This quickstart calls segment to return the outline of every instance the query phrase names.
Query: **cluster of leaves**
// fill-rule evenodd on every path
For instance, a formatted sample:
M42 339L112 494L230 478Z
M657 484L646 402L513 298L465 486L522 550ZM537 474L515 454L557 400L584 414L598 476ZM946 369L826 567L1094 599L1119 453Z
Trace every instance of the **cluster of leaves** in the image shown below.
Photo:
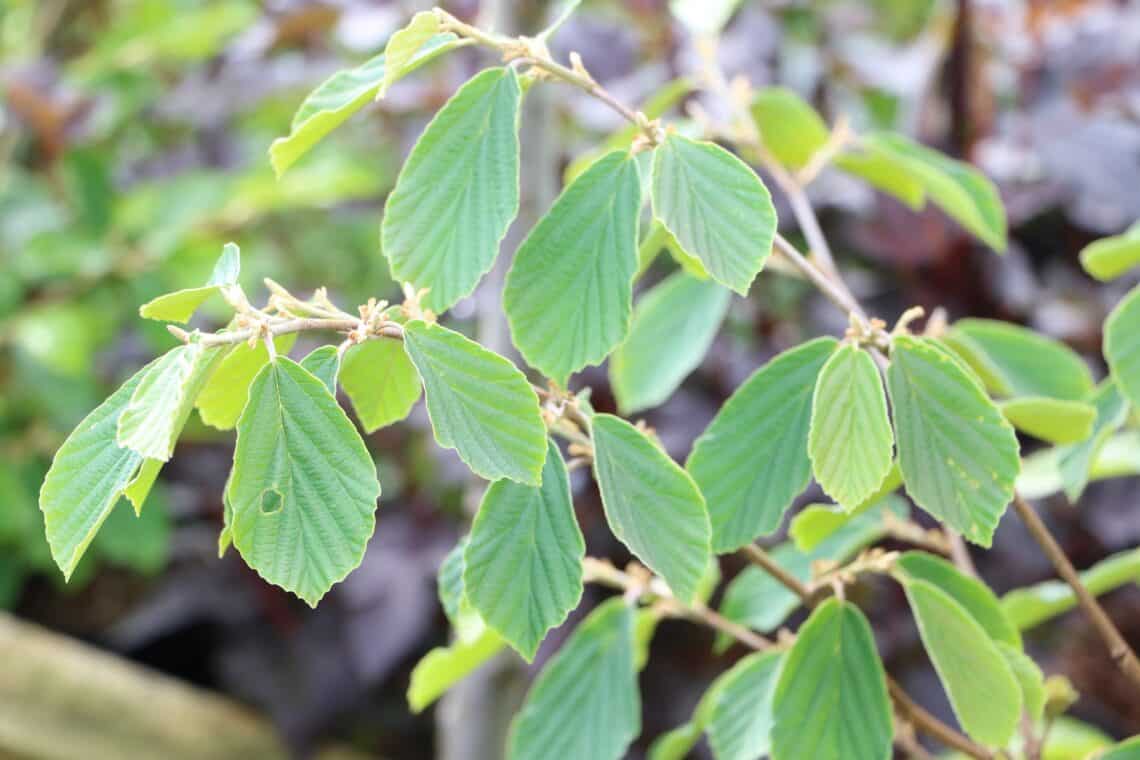
M569 469L552 435L570 440L570 452L591 465L611 531L657 578L640 586L643 608L616 598L593 610L541 672L513 726L509 756L619 758L641 729L637 681L657 619L671 611L699 609L718 581L715 559L775 532L812 477L834 501L797 514L789 540L771 553L784 571L809 584L815 560L844 562L910 516L898 488L943 526L988 547L1022 470L1016 429L1054 444L1065 490L1078 495L1140 390L1135 290L1109 319L1105 349L1113 375L1096 387L1084 362L1066 347L1011 324L967 319L921 336L856 317L845 339L819 337L774 357L736 390L679 466L645 427L593 410L586 394L565 391L571 374L608 358L621 411L629 414L667 399L711 344L733 292L744 295L772 252L777 218L769 193L752 167L720 145L645 119L581 168L519 247L507 276L503 304L514 344L529 365L551 382L541 393L514 364L435 320L475 288L492 266L519 205L520 101L539 76L507 64L477 73L450 98L420 136L387 198L381 230L382 253L409 295L403 306L370 303L354 318L317 296L307 303L278 292L264 310L251 308L238 285L238 248L228 245L206 285L161 296L140 309L145 318L185 323L206 300L220 293L239 314L217 335L194 334L137 373L83 421L58 451L40 494L52 556L68 576L123 495L138 509L195 407L206 424L238 432L219 550L231 546L262 576L313 605L359 563L372 532L380 484L360 434L335 399L342 388L366 431L404 419L423 392L435 438L489 483L471 530L440 570L440 598L457 634L453 645L430 652L414 673L408 700L418 710L507 645L530 661L549 630L563 623L591 579L571 496ZM718 757L887 757L895 734L887 679L864 613L840 596L818 604L792 644L743 659L712 686L691 722L659 740L658 757L679 757L707 730ZM976 743L1008 747L1023 714L1040 722L1051 702L1045 680L1022 650L1019 627L1039 613L1024 611L1032 591L1005 605L983 584L930 553L910 552L864 569L888 573L901 584L959 722ZM1005 248L1005 216L993 185L975 170L895 134L864 134L840 145L817 113L787 90L757 92L750 113L765 153L793 173L823 159L916 207L932 202L998 252ZM473 41L499 43L441 13L421 13L391 38L383 54L322 84L300 107L291 134L270 148L276 171L284 172L321 138L400 77L442 53ZM720 610L725 618L762 632L776 628L802 600L756 569L730 582ZM632 303L635 278L663 248L683 263L681 270ZM287 357L290 335L308 324L348 334L296 362ZM1090 272L1119 273L1137 255L1119 248L1087 255Z

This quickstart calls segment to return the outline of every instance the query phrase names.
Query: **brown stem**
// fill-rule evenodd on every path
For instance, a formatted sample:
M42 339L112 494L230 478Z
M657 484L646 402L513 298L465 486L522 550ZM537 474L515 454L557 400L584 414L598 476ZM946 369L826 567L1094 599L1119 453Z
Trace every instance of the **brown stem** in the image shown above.
M1072 588L1081 606L1107 647L1112 659L1134 687L1140 690L1140 664L1135 653L1094 596L1083 584L1075 568L1032 506L1019 493L1014 493L1013 505L1023 523L1064 581Z

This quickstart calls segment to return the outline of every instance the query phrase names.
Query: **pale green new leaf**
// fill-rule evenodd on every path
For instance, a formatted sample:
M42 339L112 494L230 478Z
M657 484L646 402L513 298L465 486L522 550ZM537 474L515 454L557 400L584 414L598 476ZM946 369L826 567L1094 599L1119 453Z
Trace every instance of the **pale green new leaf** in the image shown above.
M1001 396L1043 396L1057 399L1078 401L1083 400L1093 388L1093 379L1087 364L1068 346L1019 325L986 319L966 319L956 322L944 340L978 375L992 393Z
M741 660L723 676L714 697L708 724L709 741L717 760L753 760L770 753L773 722L773 698L784 656L783 652L773 651L753 654Z
M1007 616L1015 626L1022 630L1027 630L1077 606L1076 595L1066 583L1057 579L1011 591L1002 597L1001 604ZM1140 549L1133 549L1110 556L1079 574L1082 582L1093 595L1100 595L1125 585L1140 582Z
M235 427L247 400L250 386L258 371L269 362L268 351L263 341L257 341L253 346L243 343L236 345L220 362L199 393L194 403L204 423L221 430L228 430ZM286 334L274 338L275 351L282 355L287 354L296 340L297 334Z
M1129 404L1121 394L1115 382L1110 377L1088 396L1088 401L1096 410L1096 419L1091 435L1083 441L1058 448L1056 452L1056 462L1063 488L1070 502L1075 504L1080 498L1092 475L1092 469L1108 439L1127 420Z
M819 371L838 344L832 337L820 337L781 354L752 375L733 393L695 444L686 466L700 487L708 505L713 533L713 549L718 552L730 552L777 528L786 510L809 482L811 465L807 449L813 395Z
M240 271L240 252L238 246L232 242L226 244L207 283L201 287L180 290L160 296L141 306L139 310L140 316L147 319L187 323L198 308L212 295L224 287L236 284Z
M416 665L412 672L406 698L413 713L421 712L457 683L470 674L503 649L507 645L493 630L486 628L472 642L457 641L446 647L437 647L428 652Z
M633 276L637 266L637 232L642 193L636 160L627 151L617 150L604 155L568 186L545 215L541 218L518 249L506 281L502 300L514 343L529 364L564 386L570 374L589 364L599 364L627 334L630 320Z
M345 354L339 379L365 431L369 433L404 419L409 415L422 392L419 375L399 340L379 339L365 342L352 347Z
M437 577L437 592L443 610L460 642L471 643L482 635L487 626L480 615L473 607L467 598L464 580L465 561L464 557L470 536L463 536L446 556L440 566Z
M977 622L990 638L1020 649L1021 639L1019 632L1005 614L997 598L988 586L975 578L962 574L950 562L925 552L909 551L899 557L896 564L897 571L908 580L920 580L931 584L955 600Z
M530 662L547 631L563 622L582 596L582 561L586 547L575 517L567 471L557 446L550 441L540 487L526 486L503 479L489 485L474 521L464 556L463 583L467 600L482 618Z
M423 11L415 14L412 19L406 26L392 34L387 43L384 54L383 74L375 97L378 101L385 96L389 87L402 77L416 56L439 32L439 19L433 11Z
M1100 281L1109 281L1126 273L1140 264L1140 223L1136 223L1123 234L1097 240L1084 247L1080 253L1080 260L1083 267L1091 276Z
M404 346L423 383L429 415L437 442L443 447L455 449L462 460L477 474L489 480L508 478L524 484L539 485L547 450L546 429L541 416L537 397L525 377L512 363L462 335L439 325L413 320L405 326Z
M323 138L373 99L386 78L385 55L381 53L355 68L336 72L308 95L293 117L290 134L274 141L269 149L270 159L277 176L281 175ZM448 33L432 36L394 76L402 76L461 44L455 35Z
M998 650L1005 659L1020 688L1023 708L1033 721L1038 721L1042 719L1046 698L1046 691L1043 673L1033 660L1020 649L1002 641L995 641Z
M119 446L116 437L119 419L140 382L157 362L152 362L134 375L81 422L58 449L40 491L39 504L44 516L46 535L52 557L66 578L70 578L80 559L124 491L136 476L144 459L131 449Z
M886 399L878 369L868 352L853 344L845 344L831 354L821 370L814 391L808 449L816 480L827 494L849 512L876 492L892 467L894 441L887 410Z
M1095 407L1085 402L1056 399L1040 396L1029 396L1007 400L1000 404L1001 412L1014 427L1028 434L1043 440L1059 444L1073 443L1085 440L1091 435L1097 415Z
M173 348L157 360L139 383L118 422L117 440L119 444L135 451L145 458L167 461L171 458L178 437L193 407L195 399L229 348L221 346L207 347L197 341Z
M521 710L512 723L507 754L508 760L546 760L550 758L589 758L593 760L619 760L640 730L641 710L634 660L635 611L620 598L612 598L595 609L578 627L544 668L530 689Z
M143 505L155 482L164 462L156 459L144 459L135 476L123 491L123 496L127 498L134 509L136 516L141 515Z
M973 542L988 547L1001 516L1012 499L1014 484L1020 466L1019 447L1015 432L973 378L950 355L925 338L898 336L894 341L887 381L893 411L899 460L907 491L917 504Z
M612 355L609 368L611 386L623 415L660 405L671 396L687 375L700 365L712 342L728 308L731 293L715 281L698 279L683 270L674 274L644 295L637 304L628 336Z
M336 347L330 345L320 347L314 350L301 360L300 365L321 382L334 397L336 394L337 379L340 367L340 355Z
M751 115L760 133L765 148L783 165L793 170L799 170L808 164L817 151L825 145L830 137L828 127L818 113L794 91L784 87L772 86L758 90L751 105Z
M749 287L770 253L776 227L776 214L768 191L752 169L732 154L717 145L672 134L654 150L652 176L652 203L655 216L662 221L687 253L698 258L713 278L744 296Z
M226 493L232 507L232 541L246 562L266 580L295 594L312 606L360 563L375 526L375 512L380 490L373 461L355 428L322 382L289 358L279 357L261 369L250 388L249 401L238 422L234 466Z
M834 159L835 166L847 173L862 179L875 188L895 198L913 210L919 210L925 205L926 193L922 182L907 169L905 162L888 149L873 141L861 141L856 147L842 151Z
M1131 290L1113 310L1106 321L1104 328L1104 354L1111 373L1121 393L1134 405L1140 407L1140 285Z
M484 70L461 87L430 122L409 155L386 202L381 229L381 245L395 280L412 283L417 289L429 288L424 305L441 313L472 292L482 275L491 269L503 238L519 207L519 144L517 132L521 89L513 67Z
M710 553L710 528L704 500L692 478L637 428L620 418L605 413L592 418L592 437L595 450L594 469L607 519L616 537L651 569L663 578L678 598L685 602L693 600L707 569Z
M944 686L955 714L966 733L979 742L991 746L1004 746L1016 730L1022 709L1021 689L1008 664L982 626L953 598L932 583L908 578L903 583L925 647Z
M806 506L791 519L788 532L798 548L802 551L811 551L823 541L852 521L883 501L888 499L892 506L892 511L898 511L900 518L906 518L910 512L894 493L902 483L901 473L896 460L877 491L849 512L834 504L811 504Z
M831 598L817 607L798 633L795 643L786 656L777 683L773 699L772 760L887 760L891 755L893 728L885 674L870 627L861 611L852 604Z

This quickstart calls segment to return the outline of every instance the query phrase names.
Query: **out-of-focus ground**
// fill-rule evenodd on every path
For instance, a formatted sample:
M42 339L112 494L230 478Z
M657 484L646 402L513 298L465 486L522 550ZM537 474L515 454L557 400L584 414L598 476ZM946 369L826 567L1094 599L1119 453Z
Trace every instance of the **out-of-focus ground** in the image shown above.
M297 752L330 746L388 758L429 758L442 746L431 711L413 717L403 701L410 668L449 633L435 594L435 569L460 534L479 489L457 459L433 445L424 412L368 438L385 484L377 531L363 564L314 611L260 580L235 557L215 558L232 437L193 423L139 521L117 509L68 587L46 554L35 494L54 450L77 421L135 368L171 343L161 325L136 319L136 306L163 291L198 284L227 239L241 243L246 289L267 275L301 291L323 284L346 305L397 293L377 248L382 201L406 152L429 118L461 81L490 60L465 50L398 83L383 104L369 106L276 182L265 153L307 91L333 71L374 54L418 5L410 2L6 0L1 7L0 229L0 604L21 619L245 704L262 727ZM871 310L890 321L912 304L1027 323L1074 346L1101 376L1100 325L1132 281L1096 284L1076 264L1079 248L1140 218L1140 3L1101 1L776 0L745 2L725 31L719 55L728 74L793 87L831 119L845 113L856 126L896 128L977 164L998 182L1011 219L1011 248L1001 259L933 210L917 214L839 174L826 173L810 189L842 266ZM679 459L722 401L759 363L807 336L843 331L842 318L800 282L765 274L731 314L706 361L669 403L645 416ZM594 75L626 102L642 102L668 81L700 69L695 45L661 0L587 1L553 41L556 56L578 50ZM1116 737L1140 733L1140 706L1076 611L1029 634L1027 647L1047 672L1068 675L1083 695L1074 713ZM742 652L713 656L710 635L685 623L665 623L655 638L650 665L641 675L645 730L634 751L688 717L708 681ZM562 167L620 125L609 110L557 84L539 128L523 129L525 208L541 213ZM1095 483L1076 509L1057 496L1043 507L1078 568L1140 542L1136 480ZM949 712L898 590L884 583L859 589L889 669L940 716ZM999 592L1051 576L1047 563L1013 518L1005 520L989 553L974 553L981 573ZM591 555L628 558L609 534L592 484L580 478L574 495ZM495 340L499 292L486 287L452 313ZM1134 643L1140 644L1140 591L1134 585L1106 597L1106 608ZM497 8L523 31L536 31L547 9L539 2L506 3ZM14 683L15 641L5 619L0 638L0 696ZM605 372L581 374L599 409L612 408ZM217 308L199 322L216 328L227 316ZM539 665L563 637L556 632L539 653ZM16 721L5 701L0 701L0 727ZM474 18L475 3L460 2L449 9Z

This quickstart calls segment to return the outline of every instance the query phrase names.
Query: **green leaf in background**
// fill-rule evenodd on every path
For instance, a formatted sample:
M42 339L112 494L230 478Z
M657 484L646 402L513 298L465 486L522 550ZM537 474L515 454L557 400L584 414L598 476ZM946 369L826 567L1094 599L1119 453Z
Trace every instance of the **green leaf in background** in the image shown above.
M781 651L754 653L736 663L723 677L714 698L708 725L709 741L717 760L753 760L768 754L771 747L771 733L774 720L772 711L774 691L784 657Z
M570 374L589 364L599 364L627 334L630 320L633 276L637 266L637 235L642 189L635 159L626 151L616 150L600 158L563 191L548 212L541 218L518 249L507 279L502 301L514 343L529 364L564 386Z
M1128 413L1128 404L1110 377L1089 395L1088 401L1096 410L1096 419L1091 435L1083 441L1056 449L1056 461L1062 486L1070 502L1074 504L1078 502L1092 475L1092 468L1109 437L1125 423Z
M1001 396L1043 396L1057 399L1079 401L1085 399L1094 386L1093 379L1087 364L1069 346L1018 325L987 319L964 319L955 323L944 340L978 375L992 393Z
M521 92L515 69L501 67L484 70L463 85L430 122L409 155L386 202L381 229L381 245L395 280L430 289L424 301L427 307L441 313L474 290L481 276L491 269L506 231L519 209L519 161L518 120Z
M258 341L253 345L243 343L236 345L222 360L207 380L194 402L204 423L221 430L228 430L234 428L247 401L250 385L260 369L269 362L268 351L263 341ZM297 334L287 334L276 337L273 342L278 355L286 355L296 341Z
M685 760L700 740L708 725L716 698L726 681L733 675L733 671L739 667L748 667L746 661L750 661L754 655L740 661L731 669L720 674L708 687L699 701L690 720L659 736L650 746L648 754L649 760Z
M752 117L760 133L765 148L784 166L793 170L801 169L810 162L814 154L829 141L829 129L816 110L791 89L778 86L770 86L757 91L751 106Z
M1005 210L996 186L981 172L969 164L952 159L897 133L876 133L863 136L862 144L873 146L872 150L884 153L901 163L909 174L920 183L927 198L968 231L974 234L998 253L1004 253L1007 245L1007 226Z
M550 758L589 758L593 760L619 760L640 731L641 708L634 663L634 639L635 611L620 598L612 598L599 606L581 623L546 665L530 689L522 707L512 723L507 754L508 760L546 760Z
M301 360L300 365L322 383L335 398L337 383L337 379L340 367L340 354L335 346L328 345L316 348Z
M406 698L413 713L420 713L452 687L502 650L507 644L492 630L486 627L472 642L457 641L446 647L435 647L417 663L412 672Z
M1005 659L980 624L952 597L931 583L904 576L904 587L925 647L944 686L955 714L966 733L979 742L991 746L1004 746L1014 734L1022 711L1021 689Z
M1077 599L1070 587L1062 581L1054 580L1024 588L1012 590L1002 597L1001 604L1007 616L1015 626L1022 630L1028 630L1077 606ZM1140 549L1133 549L1110 556L1080 573L1081 581L1091 593L1098 596L1125 585L1140 582Z
M160 572L165 566L168 558L172 528L167 508L150 509L137 515L120 502L107 518L93 543L93 547L100 559L117 566L124 567L143 575L152 576Z
M1087 482L1140 475L1140 431L1126 431L1106 436L1087 470ZM1024 498L1032 500L1044 498L1063 491L1064 487L1059 463L1060 455L1076 447L1066 446L1036 451L1023 459L1022 470L1016 482L1018 491Z
M340 382L366 432L370 433L406 418L423 392L419 376L400 341L387 339L368 340L352 347L346 352L340 374Z
M1001 517L1012 498L1014 482L1020 468L1019 447L1015 432L980 387L954 359L928 339L899 335L894 341L887 381L893 411L900 466L907 490L917 504L976 544L988 547Z
M1002 641L995 641L998 650L1005 659L1020 688L1023 708L1033 721L1042 720L1046 697L1046 691L1043 673L1033 660L1020 649Z
M1085 440L1091 435L1097 416L1095 406L1079 401L1070 401L1037 396L1008 399L1000 404L1001 412L1014 427L1039 439L1059 444L1073 443Z
M1140 264L1140 222L1132 225L1124 234L1105 238L1095 241L1084 247L1080 253L1080 261L1086 272L1099 281L1106 282L1121 276Z
M173 348L157 360L139 383L119 418L117 437L119 445L132 449L144 457L166 462L171 458L178 438L193 407L195 399L219 363L229 350L228 346L208 347L196 341Z
M893 729L885 673L875 645L871 628L860 610L851 604L832 598L817 607L799 631L792 649L787 654L777 682L773 699L772 760L887 760L891 755Z
M236 285L240 271L240 251L237 245L231 242L226 244L206 284L202 287L178 290L158 297L140 307L139 315L147 319L184 323L188 322L198 308L212 295L225 287Z
M823 541L852 521L885 500L898 505L899 518L906 518L910 510L892 494L902 483L901 471L895 461L878 490L852 510L848 511L834 504L811 504L806 506L791 519L788 533L801 551L811 551Z
M852 510L876 491L891 469L893 460L893 436L888 415L885 394L878 368L868 352L853 344L845 344L831 354L821 370L814 390L808 449L815 477L825 492L847 510Z
M642 296L635 309L628 336L612 355L609 367L610 381L621 412L626 415L664 403L674 393L686 376L699 366L712 343L728 308L731 293L716 281L699 279L680 270Z
M770 253L776 227L776 213L769 194L757 175L742 161L718 145L671 134L654 152L652 175L652 205L655 216L662 221L687 253L698 258L713 278L745 296Z
M692 600L706 571L710 554L710 528L704 500L692 478L664 452L639 430L621 418L600 413L592 419L592 438L595 450L594 469L607 519L616 537L652 570L663 578L678 598L686 603Z
M1112 376L1122 394L1134 405L1140 407L1140 285L1131 290L1113 310L1106 321L1104 328L1104 353Z
M856 147L842 151L834 159L835 166L848 174L861 178L873 187L895 198L914 210L920 210L925 205L926 193L922 182L907 170L904 162L887 149L873 140L869 141L860 140Z
M582 562L586 547L575 517L567 471L557 446L550 441L540 487L526 486L503 479L489 485L474 521L465 553L463 582L467 599L480 616L530 662L547 632L563 622L582 596Z
M419 48L415 55L403 64L399 72L387 75L384 54L377 55L356 68L338 71L309 94L294 115L289 136L275 139L269 149L270 160L278 177L328 134L373 99L385 81L390 85L394 80L458 46L459 42L453 33L435 35Z
M384 60L382 77L375 98L379 100L386 96L387 90L407 72L409 66L424 47L436 37L439 31L439 20L433 11L423 11L415 14L406 26L392 34L387 43L383 55Z
M820 369L838 344L832 337L820 337L781 354L752 375L731 396L695 443L686 466L700 487L708 505L713 533L713 549L719 553L732 551L776 529L793 499L809 485L811 465L807 451L813 392Z
M1096 757L1096 760L1137 760L1140 756L1140 734L1117 744L1110 748L1102 754Z
M44 516L46 535L52 557L66 578L71 576L87 548L142 464L143 458L131 449L119 446L116 439L119 420L140 382L156 364L157 360L137 372L78 425L57 451L40 491L39 504Z
M360 563L375 526L375 512L380 491L375 464L355 428L322 382L289 358L279 357L261 369L250 388L249 401L238 422L234 464L227 492L233 511L232 540L244 560L267 581L292 592L312 606Z
M413 320L405 326L404 346L423 382L429 415L437 442L443 447L455 449L462 460L477 474L489 480L508 478L524 484L539 486L547 450L546 431L536 395L525 377L512 363L462 335L439 325Z
M919 551L908 551L898 558L896 566L901 575L910 580L921 580L934 586L949 596L966 610L990 638L1020 649L1022 640L1017 629L1006 616L997 598L988 586L975 578L962 574L949 562L931 554Z

